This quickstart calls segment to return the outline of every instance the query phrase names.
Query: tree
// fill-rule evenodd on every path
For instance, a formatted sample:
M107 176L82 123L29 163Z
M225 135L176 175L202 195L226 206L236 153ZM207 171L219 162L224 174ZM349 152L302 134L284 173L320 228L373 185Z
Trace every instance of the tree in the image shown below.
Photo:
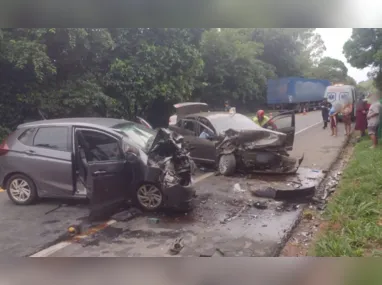
M310 29L294 29L295 40L300 44L300 52L298 56L297 55L297 60L300 72L304 77L314 77L314 70L320 62L326 49L325 45L320 35L314 29L308 28Z
M195 45L195 33L187 29L118 29L111 31L116 42L116 47L113 53L110 68L106 74L104 82L107 93L121 103L122 111L128 119L140 114L144 114L160 116L162 121L168 122L169 110L163 111L166 102L168 106L175 103L189 100L197 83L197 77L202 74L203 64L200 52Z
M265 91L267 79L274 76L274 68L268 64L259 59L263 52L263 45L252 40L250 29L221 29L220 31L214 30L204 32L201 43L201 51L205 65L203 77L203 86L197 90L196 94L204 101L216 106L223 106L224 100L229 100L236 105L253 105L252 103L257 100L264 100Z
M368 93L376 93L377 91L376 86L375 88L375 83L373 79L368 79L368 80L360 82L357 86L358 90L359 88L361 92Z
M350 76L347 76L345 81L346 83L346 84L354 86L357 86L357 83L355 79Z
M370 75L375 81L376 87L381 91L382 89L382 29L371 28L369 29L363 28L361 29L353 29L352 35L350 39L345 43L343 49L345 56L350 64L355 67L360 69L368 67L372 67L372 71Z
M313 74L315 78L326 79L334 83L346 83L349 79L347 74L348 70L344 63L340 60L328 57L325 57L318 63L317 67L313 69Z
M299 63L297 58L301 51L301 45L297 40L299 33L299 31L295 29L263 29L253 29L252 36L252 40L258 43L262 43L264 48L262 54L257 58L263 61L274 66L276 75L280 77L289 76L297 76L302 75L299 67Z

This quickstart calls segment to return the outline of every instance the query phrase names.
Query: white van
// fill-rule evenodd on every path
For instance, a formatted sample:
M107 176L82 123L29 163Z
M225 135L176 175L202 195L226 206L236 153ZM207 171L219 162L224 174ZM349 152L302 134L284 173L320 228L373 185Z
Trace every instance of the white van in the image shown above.
M355 118L356 113L355 106L357 98L356 97L356 90L354 86L348 85L334 85L326 87L324 98L326 98L328 102L334 105L341 104L339 105L344 106L347 102L352 104L352 120L356 119ZM341 121L342 114L339 114L339 118Z

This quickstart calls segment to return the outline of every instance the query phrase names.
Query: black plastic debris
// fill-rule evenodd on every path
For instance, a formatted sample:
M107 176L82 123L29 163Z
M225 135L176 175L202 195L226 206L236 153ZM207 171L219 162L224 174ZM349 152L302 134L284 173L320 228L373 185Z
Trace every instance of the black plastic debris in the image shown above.
M181 250L182 250L184 246L182 242L183 238L179 238L174 241L174 242L171 246L169 250L169 254L174 255L175 255L179 254Z
M265 188L259 189L255 191L251 192L256 196L259 197L275 199L277 190L271 187L267 187Z
M253 203L252 206L258 209L267 209L268 207L268 205L266 201L257 201Z
M112 216L112 219L118 221L124 222L128 221L141 214L141 211L135 208L133 208L123 211L120 212Z
M291 189L276 189L271 187L267 187L265 188L252 191L253 195L258 196L256 197L270 198L278 200L282 200L295 199L313 197L316 191L316 187L313 185L308 187L303 187Z

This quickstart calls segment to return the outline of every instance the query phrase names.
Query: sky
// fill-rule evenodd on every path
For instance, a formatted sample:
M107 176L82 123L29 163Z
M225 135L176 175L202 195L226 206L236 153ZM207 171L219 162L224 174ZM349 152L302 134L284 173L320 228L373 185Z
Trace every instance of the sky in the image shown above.
M352 28L319 28L315 30L321 35L327 49L323 56L331 57L343 61L348 69L348 75L354 78L358 83L368 79L367 74L369 70L368 67L362 70L352 67L347 61L345 57L342 52L344 43L351 37L352 32Z

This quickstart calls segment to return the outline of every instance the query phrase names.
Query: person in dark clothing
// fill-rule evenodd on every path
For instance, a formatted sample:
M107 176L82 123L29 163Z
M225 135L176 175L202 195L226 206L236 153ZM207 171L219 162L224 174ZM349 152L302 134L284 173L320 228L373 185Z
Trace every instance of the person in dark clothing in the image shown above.
M231 106L230 106L228 101L225 101L225 112L229 112L229 111L231 108Z
M357 102L356 109L356 117L355 130L360 132L360 136L363 137L365 136L365 132L367 128L367 117L368 107L366 102L362 98Z
M327 126L329 119L329 111L330 107L329 104L326 99L322 102L321 108L323 121L324 123L323 129L326 129L327 127Z

